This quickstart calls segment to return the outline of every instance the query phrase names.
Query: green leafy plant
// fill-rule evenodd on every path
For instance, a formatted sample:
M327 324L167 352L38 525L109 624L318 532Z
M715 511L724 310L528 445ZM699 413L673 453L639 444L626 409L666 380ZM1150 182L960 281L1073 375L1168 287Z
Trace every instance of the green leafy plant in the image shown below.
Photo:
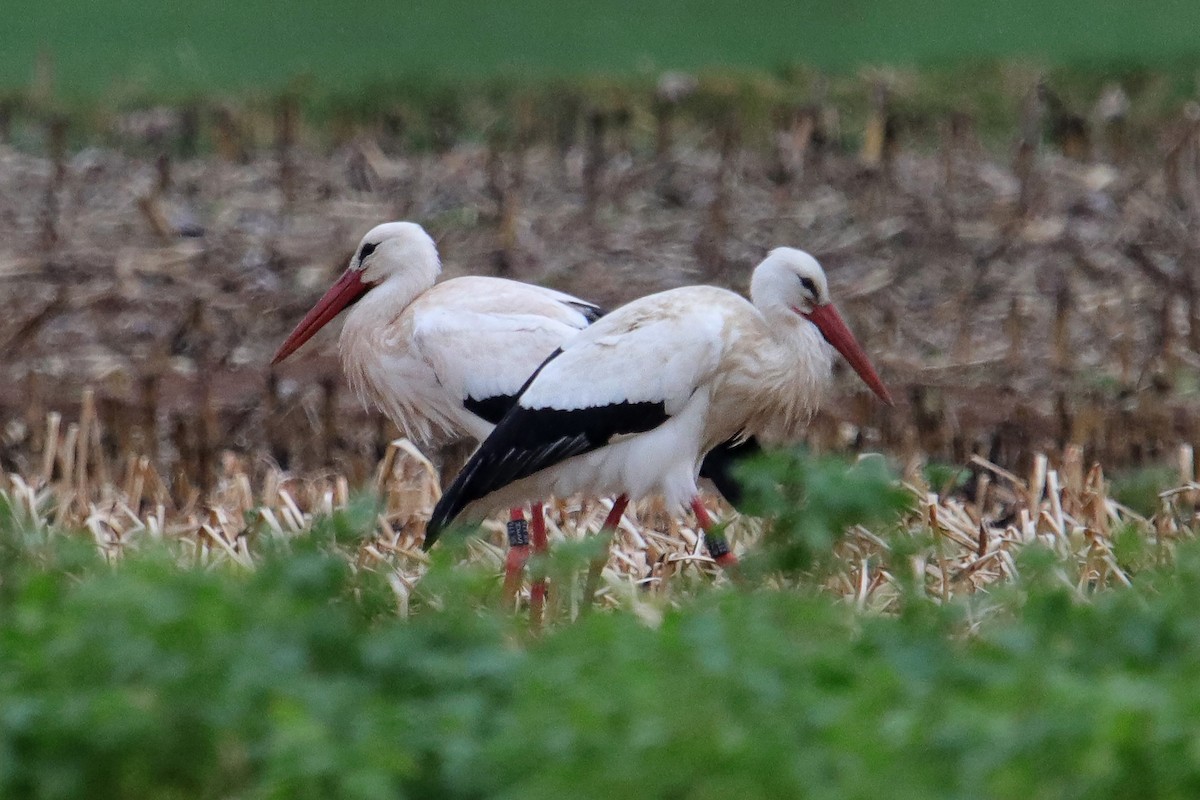
M1192 796L1200 787L1194 730L1200 710L1200 544L1180 542L1169 561L1120 534L1115 555L1130 568L1132 587L1088 593L1064 578L1056 551L1028 545L1016 559L1017 581L984 595L947 604L913 590L898 615L869 614L824 593L800 590L846 525L888 525L907 500L876 461L854 466L789 451L745 471L777 523L763 541L763 569L793 578L752 584L751 591L693 587L651 623L625 609L560 621L532 637L513 616L493 610L495 576L461 566L461 549L439 547L405 618L394 612L388 575L357 567L347 548L369 534L372 516L357 508L318 523L312 533L256 549L253 567L183 568L171 547L142 545L113 565L97 556L89 535L25 526L11 509L0 509L0 796L7 798L499 798L726 797L888 798ZM913 552L915 536L895 536L896 570ZM562 564L576 570L589 553L580 545Z
M833 545L846 530L854 525L893 525L902 513L912 507L911 495L894 481L881 457L864 458L852 466L837 458L814 458L800 448L769 453L739 466L738 475L745 488L747 513L772 519L770 531L764 539L757 566L791 575L827 565L833 557Z
M1161 504L1159 493L1177 484L1179 479L1176 471L1164 466L1151 466L1119 473L1113 476L1111 494L1119 502L1146 517L1152 516L1160 510Z

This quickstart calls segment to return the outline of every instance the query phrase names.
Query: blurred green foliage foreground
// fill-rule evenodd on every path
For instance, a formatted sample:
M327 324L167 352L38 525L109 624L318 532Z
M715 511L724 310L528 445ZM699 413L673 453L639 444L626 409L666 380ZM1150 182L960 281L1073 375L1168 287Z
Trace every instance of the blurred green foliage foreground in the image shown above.
M970 603L937 605L915 584L897 616L874 616L821 593L821 563L831 528L866 521L883 532L903 498L868 461L847 474L844 466L791 455L759 467L759 490L784 480L784 492L759 493L783 517L740 588L701 587L654 618L630 611L594 612L536 635L514 616L488 610L494 578L461 568L452 547L439 552L405 618L397 612L387 575L354 569L341 550L361 526L354 510L334 517L303 537L259 551L254 570L182 568L169 543L105 564L85 535L34 529L9 510L0 509L0 796L7 798L131 798L664 797L677 798L1195 797L1200 786L1200 549L1181 543L1169 565L1132 544L1123 548L1135 586L1082 598L1060 580L1049 551L1022 550L1022 582ZM812 488L807 501L787 482L796 477ZM898 538L892 569L906 571Z

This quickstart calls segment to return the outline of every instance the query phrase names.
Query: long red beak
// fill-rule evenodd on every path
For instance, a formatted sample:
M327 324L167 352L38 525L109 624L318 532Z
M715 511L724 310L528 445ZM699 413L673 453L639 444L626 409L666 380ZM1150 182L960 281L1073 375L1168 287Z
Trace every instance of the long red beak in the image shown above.
M831 303L815 306L812 312L800 314L815 324L827 341L841 354L876 395L890 406L894 406L894 402L888 390L876 372L872 364L837 310Z
M371 287L360 279L361 274L358 270L348 269L327 291L314 307L310 310L278 349L271 363L277 364L289 356L339 313L359 299Z

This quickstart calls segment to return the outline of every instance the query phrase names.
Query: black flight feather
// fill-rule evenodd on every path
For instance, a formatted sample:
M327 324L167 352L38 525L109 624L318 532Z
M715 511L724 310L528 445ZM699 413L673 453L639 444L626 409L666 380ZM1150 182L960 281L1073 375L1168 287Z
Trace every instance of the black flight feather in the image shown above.
M515 404L523 388L515 394L503 394L482 398L468 397L463 400L463 406L469 412L495 426ZM582 301L564 301L565 305L580 312L590 325L607 313L605 309ZM560 350L556 350L552 356L557 355Z
M502 394L480 399L469 397L463 400L463 406L469 412L495 426L516 402L517 395L506 395Z
M516 404L503 418L479 448L436 505L426 530L425 549L432 545L446 526L469 504L514 482L573 457L605 447L615 436L645 432L663 424L668 418L663 401L624 402L609 405L567 410L550 408L529 409Z
M580 301L564 301L566 305L580 312L585 318L589 324L594 323L608 312L601 307Z

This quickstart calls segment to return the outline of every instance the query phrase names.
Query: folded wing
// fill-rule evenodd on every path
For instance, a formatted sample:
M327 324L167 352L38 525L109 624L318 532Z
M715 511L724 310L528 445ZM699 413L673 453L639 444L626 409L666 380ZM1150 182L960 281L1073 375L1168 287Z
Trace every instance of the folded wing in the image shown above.
M500 421L440 500L427 527L425 547L434 543L442 530L468 505L516 481L556 467L577 456L603 448L618 439L652 430L676 415L717 368L721 353L720 320L709 315L687 314L687 307L643 308L643 301L636 301L618 312L597 322L550 357L529 380L518 401Z

